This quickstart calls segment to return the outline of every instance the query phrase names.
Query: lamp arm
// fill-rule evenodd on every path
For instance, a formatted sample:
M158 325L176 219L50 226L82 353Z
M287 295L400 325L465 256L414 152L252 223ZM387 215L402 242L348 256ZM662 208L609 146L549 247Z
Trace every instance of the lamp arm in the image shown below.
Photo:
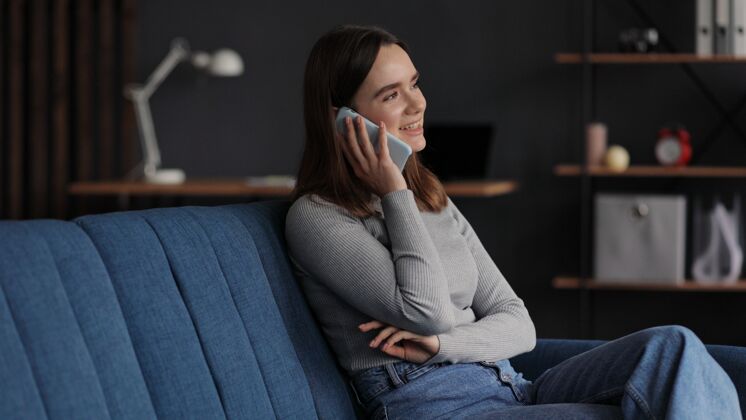
M151 112L149 104L149 99L158 87L162 83L178 64L187 59L191 54L188 42L178 37L172 43L169 52L160 63L146 81L145 85L130 85L125 87L125 96L133 101L143 153L142 167L146 175L155 173L161 164L161 158L156 136Z
M148 78L145 84L142 88L144 94L149 98L166 78L174 69L179 64L189 58L191 54L190 48L187 42L181 38L177 38L172 43L171 48L168 53Z
M141 90L131 91L131 98L133 102L140 134L141 144L143 152L143 167L145 174L154 172L161 166L161 158L159 149L157 143L155 131L149 104L149 97L144 95Z

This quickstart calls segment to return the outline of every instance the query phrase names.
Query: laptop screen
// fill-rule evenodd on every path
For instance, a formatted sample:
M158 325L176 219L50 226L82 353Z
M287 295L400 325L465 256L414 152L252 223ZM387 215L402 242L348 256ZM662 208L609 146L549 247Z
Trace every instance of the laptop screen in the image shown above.
M474 180L479 180L487 178L493 131L492 125L486 124L458 124L442 125L427 125L425 129L426 146L419 155L425 165L435 173L441 181Z

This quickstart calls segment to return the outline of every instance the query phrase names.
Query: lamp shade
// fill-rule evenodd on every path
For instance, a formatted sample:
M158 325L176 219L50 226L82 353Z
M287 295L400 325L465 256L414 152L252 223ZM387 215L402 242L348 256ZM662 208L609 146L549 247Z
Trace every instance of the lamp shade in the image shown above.
M244 70L244 65L240 56L236 51L226 48L225 48L214 51L209 64L207 67L207 71L212 75L224 77L237 76L242 74Z

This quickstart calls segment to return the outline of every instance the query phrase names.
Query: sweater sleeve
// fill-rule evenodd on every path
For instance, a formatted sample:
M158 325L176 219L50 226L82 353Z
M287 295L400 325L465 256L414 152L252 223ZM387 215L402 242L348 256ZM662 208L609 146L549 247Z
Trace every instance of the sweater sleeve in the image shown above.
M460 363L482 361L495 361L512 357L533 349L536 342L535 327L522 300L518 298L483 246L468 222L449 199L449 208L457 223L459 231L465 238L476 263L479 273L477 286L472 304L477 320L472 323L460 325L447 332L438 335L440 342L440 352L427 361L428 364L442 362Z
M391 252L367 230L361 221L342 208L330 203L318 203L307 197L297 200L288 213L286 224L286 236L292 262L317 281L321 282L344 301L373 319L423 335L434 335L450 330L455 323L447 281L435 247L418 210L411 190L399 190L386 195L380 200L391 244Z

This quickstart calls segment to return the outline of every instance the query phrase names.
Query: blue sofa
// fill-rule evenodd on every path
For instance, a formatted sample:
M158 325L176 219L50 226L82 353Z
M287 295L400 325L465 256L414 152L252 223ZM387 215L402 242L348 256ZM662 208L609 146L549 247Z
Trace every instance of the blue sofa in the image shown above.
M0 221L0 418L120 419L305 418L346 419L360 415L354 398L315 322L293 276L285 253L283 228L288 202L266 202L216 207L182 207L84 216L71 222L50 220ZM591 341L540 340L534 352L514 358L514 366L531 378L566 358L599 344ZM735 381L741 396L746 390L746 349L711 345L710 350ZM564 412L578 414L570 404L551 407L523 407L503 415L515 418L560 418ZM615 407L597 406L582 412L589 418L611 418L620 416Z

